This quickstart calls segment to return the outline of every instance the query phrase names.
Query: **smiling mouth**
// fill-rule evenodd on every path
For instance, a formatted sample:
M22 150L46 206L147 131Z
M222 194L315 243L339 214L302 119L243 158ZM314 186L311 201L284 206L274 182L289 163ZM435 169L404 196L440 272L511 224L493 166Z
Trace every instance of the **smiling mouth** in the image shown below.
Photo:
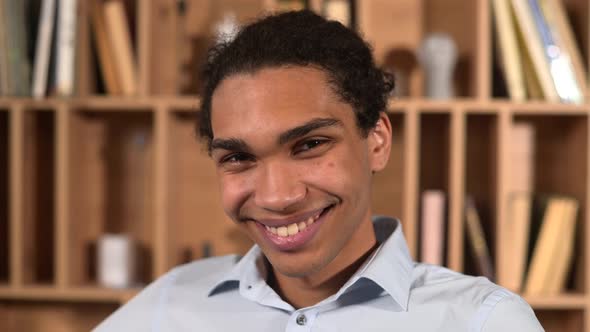
M303 231L313 224L335 206L332 204L318 212L318 213L314 215L309 217L305 220L277 227L265 225L266 230L277 236L285 238L293 236Z

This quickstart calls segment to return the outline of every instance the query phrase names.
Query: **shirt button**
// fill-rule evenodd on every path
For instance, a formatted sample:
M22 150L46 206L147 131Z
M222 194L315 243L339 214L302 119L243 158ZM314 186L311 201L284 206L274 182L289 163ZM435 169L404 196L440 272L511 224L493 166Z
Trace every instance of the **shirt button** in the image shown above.
M307 320L305 315L304 314L300 314L297 318L296 320L297 324L301 326L305 325Z

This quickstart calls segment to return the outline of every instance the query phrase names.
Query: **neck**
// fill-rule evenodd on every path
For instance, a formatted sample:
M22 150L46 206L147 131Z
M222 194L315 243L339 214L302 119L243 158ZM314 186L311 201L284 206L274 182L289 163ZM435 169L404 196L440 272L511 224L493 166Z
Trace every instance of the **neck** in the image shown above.
M378 246L375 237L372 223L363 223L357 233L366 240L361 242L355 240L357 236L350 240L347 247L343 248L339 255L325 267L320 271L311 275L303 277L291 277L284 275L272 268L270 271L268 283L278 294L284 300L292 305L295 309L312 306L337 292L352 276L360 267Z

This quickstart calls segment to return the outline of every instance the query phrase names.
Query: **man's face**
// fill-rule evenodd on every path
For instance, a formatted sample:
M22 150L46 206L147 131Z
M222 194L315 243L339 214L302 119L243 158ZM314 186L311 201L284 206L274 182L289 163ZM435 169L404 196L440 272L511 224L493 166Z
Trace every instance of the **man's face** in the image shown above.
M370 197L372 172L383 168L389 155L389 144L384 148L379 146L383 139L388 140L389 121L383 116L378 126L386 136L371 131L366 139L361 136L351 106L339 100L328 84L326 75L322 70L306 67L265 68L254 73L237 74L223 80L214 93L212 100L212 156L216 164L224 210L259 246L276 271L291 277L305 277L322 270L337 258L341 260L358 253L359 244L370 239L367 234L358 230L370 223Z

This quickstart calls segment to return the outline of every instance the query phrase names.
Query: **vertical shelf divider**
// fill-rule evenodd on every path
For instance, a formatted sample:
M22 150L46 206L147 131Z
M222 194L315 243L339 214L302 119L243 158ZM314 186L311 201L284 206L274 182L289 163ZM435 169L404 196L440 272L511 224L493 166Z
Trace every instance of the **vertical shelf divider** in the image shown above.
M168 154L169 142L170 114L168 107L169 106L159 102L155 109L155 135L154 142L155 160L154 175L155 179L154 206L154 259L154 268L155 278L165 273L168 268L167 255L167 237L168 205L168 166L169 158Z
M505 257L500 257L502 245L503 237L506 227L505 228L508 215L508 182L509 162L508 158L510 139L509 134L512 121L512 115L511 110L506 107L499 107L497 135L498 135L497 156L497 195L496 199L497 203L495 247L497 252L495 256L496 278L502 281L502 276L505 272L505 267L500 264L505 261Z
M448 204L449 208L448 239L448 266L453 270L461 272L463 269L463 264L464 252L463 254L464 232L463 212L465 189L465 183L464 179L465 171L465 138L466 140L465 126L466 118L464 109L457 107L453 107L451 111L450 146L449 189L449 197Z
M10 140L10 160L9 181L10 185L9 194L10 213L9 217L10 237L10 283L13 288L19 288L24 284L23 267L24 250L23 246L24 198L24 180L23 176L24 162L24 107L19 103L14 103L10 111L10 126L9 130Z
M405 108L404 125L405 143L404 150L404 170L405 174L404 185L404 206L403 215L405 228L405 232L411 256L416 260L418 259L417 253L418 243L418 224L419 222L417 213L418 209L418 189L419 185L418 181L420 136L419 131L419 116L417 107L413 104Z
M585 204L586 208L585 219L581 221L585 223L585 232L584 236L585 242L584 246L585 254L585 269L584 292L586 303L583 320L585 331L590 332L590 242L589 244L590 238L590 154L587 154L586 167L586 200ZM586 138L586 143L587 149L590 149L590 110L586 109L586 123L587 127Z
M70 141L70 133L73 110L64 103L59 103L56 110L57 117L56 144L55 149L57 166L55 171L56 187L55 232L56 274L55 278L56 286L61 289L66 288L68 284L68 276L69 272L68 259L68 250L70 241L69 234L69 226L71 221L69 219L69 183L70 151L69 147Z

